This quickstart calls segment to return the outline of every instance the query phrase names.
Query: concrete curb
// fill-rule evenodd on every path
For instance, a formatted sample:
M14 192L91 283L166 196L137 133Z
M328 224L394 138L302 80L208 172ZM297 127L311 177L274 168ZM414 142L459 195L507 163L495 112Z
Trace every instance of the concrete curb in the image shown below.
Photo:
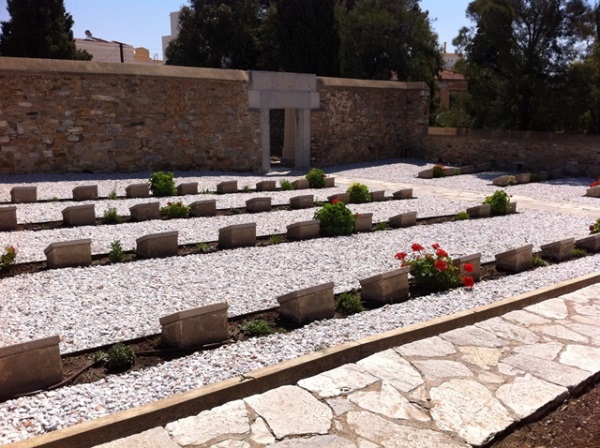
M345 364L354 362L383 350L445 332L504 314L510 311L563 295L600 282L600 273L594 273L522 294L487 305L353 341L257 370L247 375L233 378L164 399L136 408L120 412L8 445L7 448L57 447L89 447L142 432L157 426L163 426L172 421L207 410L230 401L265 392L283 385L295 384L299 380Z

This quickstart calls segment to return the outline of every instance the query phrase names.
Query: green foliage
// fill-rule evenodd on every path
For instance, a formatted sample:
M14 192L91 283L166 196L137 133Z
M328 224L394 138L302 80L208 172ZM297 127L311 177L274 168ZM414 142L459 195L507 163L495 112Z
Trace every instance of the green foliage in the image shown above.
M135 354L132 348L121 343L117 343L110 348L106 354L105 360L107 371L120 372L126 370L132 366L135 360Z
M246 186L243 186L242 191L243 192L247 193L252 191L250 187L248 185L244 185Z
M102 224L118 224L122 222L122 218L118 213L116 208L112 207L104 211L103 215L102 220L101 219Z
M600 218L599 218L589 227L590 233L591 234L593 234L600 233Z
M572 254L573 252L573 257L578 258L580 258L588 255L588 253L585 249L581 248L574 248Z
M433 167L433 177L436 178L445 177L447 174L445 170L443 165L438 164Z
M548 265L548 263L540 257L534 256L532 260L534 268L535 267L544 267Z
M269 238L269 244L273 245L280 244L283 242L283 238L279 235L271 235Z
M505 191L501 190L497 190L490 196L486 197L483 203L491 205L491 214L495 216L499 215L503 215L507 213L508 209L508 205L510 201L510 197Z
M381 231L390 229L391 226L390 226L389 222L385 221L383 221L375 224L374 229L376 231Z
M204 189L200 191L199 190L199 194L210 195L210 194L214 194L214 192L207 188Z
M177 194L177 190L173 181L174 176L172 172L165 172L159 171L157 172L153 172L150 179L150 189L153 195L158 197L173 196Z
M320 229L321 235L326 236L349 235L353 233L356 218L352 212L346 206L343 202L335 201L331 204L326 204L314 214L314 219L318 219L320 222Z
M540 182L541 180L541 178L540 174L536 172L532 172L530 176L530 182L533 183Z
M111 248L108 255L109 260L114 263L121 262L124 260L125 256L120 240L116 240L111 243Z
M259 336L263 336L271 334L275 332L274 327L266 321L261 319L257 319L257 320L245 322L241 327L242 332L246 335L250 337Z
M469 113L470 108L471 98L468 92L450 92L450 110L443 110L440 105L437 111L433 125L441 127L462 128L469 128L473 127L473 119Z
M165 216L169 219L188 218L191 208L190 206L186 206L182 201L177 201L175 202L168 202L167 205L161 208L161 214Z
M281 181L280 182L281 190L287 191L290 190L294 190L295 188L292 182L286 179L285 179Z
M336 302L336 310L340 313L347 316L364 311L365 309L361 301L360 294L351 292L347 292L340 294Z
M5 4L10 16L10 20L1 22L0 45L0 55L14 57L53 59L91 60L92 56L87 52L76 48L72 30L74 23L72 16L66 12L63 0L45 0L41 2L37 0L8 0Z
M9 246L5 246L4 251L0 257L0 270L9 266L15 262L16 257L17 253L15 247L10 245Z
M463 212L459 212L454 218L456 220L466 220L470 218L468 212L464 211Z
M576 118L581 117L582 106L574 105L581 97L565 90L574 61L585 59L588 43L594 31L593 17L587 4L579 0L555 0L551 1L523 0L474 0L469 3L466 16L473 24L472 28L463 27L453 42L458 52L464 54L465 60L462 69L469 83L470 102L469 113L473 118L475 127L531 130L566 131L558 115L574 115L570 105L575 106ZM574 92L582 82L572 84ZM583 109L587 109L590 103L584 101Z
M170 42L165 52L166 62L169 65L240 69L244 70L257 68L259 37L258 33L262 18L265 14L260 2L256 0L230 0L225 2L209 0L190 0L189 5L181 8L179 18L179 32L178 37Z
M242 212L242 210L237 208L231 208L230 211L231 214L234 215L241 214Z
M213 249L208 243L202 242L200 242L196 244L196 246L197 250L203 253L207 253L212 251Z
M512 186L517 184L518 183L515 177L515 176L510 175L512 176L508 176L508 178L507 182L509 186Z
M417 243L413 243L411 247L412 252L408 254L404 252L400 252L396 254L396 258L402 262L402 266L409 266L409 271L417 285L430 292L435 292L442 291L459 286L461 281L465 283L465 287L470 285L464 280L469 278L461 279L459 267L453 265L451 257L437 244L431 245L434 251L432 254L426 252L424 247Z
M355 203L365 203L371 201L371 196L368 188L366 185L359 183L354 183L348 188L347 192L350 196L350 202Z
M310 188L323 188L325 185L325 180L326 174L320 169L316 168L312 168L305 176L309 183Z
M117 194L115 190L113 190L108 194L107 199L113 200L117 199Z

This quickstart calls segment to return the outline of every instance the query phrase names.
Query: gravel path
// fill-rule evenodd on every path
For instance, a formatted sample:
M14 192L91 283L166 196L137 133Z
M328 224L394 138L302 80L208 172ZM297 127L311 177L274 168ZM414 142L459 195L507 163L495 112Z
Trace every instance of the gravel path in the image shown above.
M357 287L359 279L398 267L393 255L418 241L425 246L438 241L453 257L481 251L483 262L492 260L494 254L531 242L536 250L542 244L572 236L587 236L589 219L526 210L520 214L484 220L471 220L263 247L239 249L207 254L78 269L62 269L0 280L0 346L58 333L62 336L61 351L66 352L159 332L158 317L179 310L227 300L231 316L276 305L275 297L290 291L334 280L337 292ZM97 383L74 386L0 404L0 445L136 406L336 344L487 303L584 274L600 270L600 254L476 285L472 291L459 289L367 312L347 319L313 323L294 332L228 345L207 353L165 363L143 371L114 376ZM217 228L233 223L215 218L200 218L191 220L163 221L87 228L103 233L94 233L95 251L103 251L117 237L129 249L135 237L163 230L152 226L165 225L180 229L180 242L217 239ZM430 197L413 200L351 206L360 212L373 212L377 221L401 212L407 204L424 215L454 213L472 204L464 202L451 202ZM366 167L342 167L328 171L343 176L418 184L413 175L425 167L412 162ZM49 238L78 237L60 232L82 229L63 229L47 232L0 232L3 245L18 234L19 260L35 256L40 247L50 244ZM289 223L311 218L315 210L241 215L222 218L257 218L260 233L271 233ZM34 179L40 197L68 197L75 182L90 183L74 175L66 182L59 178L48 179L38 176ZM464 176L442 179L452 188L482 190ZM563 198L573 197L578 179L555 186ZM11 177L12 184L0 184L0 199L17 182L27 182L27 177ZM522 185L524 196L536 197L526 187L538 192L539 184ZM252 185L265 177L249 176L239 183ZM227 174L220 178L211 173L210 184L234 178ZM111 180L98 181L101 189L111 188ZM117 180L125 185L133 182L130 174ZM251 196L231 195L231 201L245 200ZM280 192L276 196L278 200L293 192Z

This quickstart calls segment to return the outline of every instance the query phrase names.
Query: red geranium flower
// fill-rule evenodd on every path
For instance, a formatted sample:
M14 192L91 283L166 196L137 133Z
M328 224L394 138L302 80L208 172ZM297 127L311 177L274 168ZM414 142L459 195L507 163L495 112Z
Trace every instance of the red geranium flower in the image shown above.
M398 252L395 256L395 258L402 261L406 258L407 254L404 252Z
M462 279L464 287L471 288L474 284L475 283L473 278L469 276L464 276Z
M337 204L341 201L337 198L335 198L334 200L333 198L332 204L336 205Z
M440 247L438 250L437 248L436 255L439 257L448 257L448 253L442 249Z
M414 251L423 251L424 249L425 248L421 245L417 243L413 243L415 244L412 244L411 249Z
M447 269L448 267L447 262L444 260L439 259L434 262L434 266L439 270L442 271Z
M439 249L440 247L441 246L437 243L433 243L435 244L432 244L432 248L435 250Z
M468 273L469 273L473 272L474 268L473 264L469 263L465 263L463 266L464 271Z

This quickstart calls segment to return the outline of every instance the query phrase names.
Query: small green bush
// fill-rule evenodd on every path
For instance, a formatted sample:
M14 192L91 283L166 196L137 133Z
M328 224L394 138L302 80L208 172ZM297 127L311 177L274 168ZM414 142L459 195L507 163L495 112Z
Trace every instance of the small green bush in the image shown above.
M274 333L275 330L273 326L266 321L261 319L257 319L257 320L246 322L241 326L241 329L244 334L250 337L258 336L262 336Z
M116 208L108 208L108 209L104 211L102 221L101 219L102 224L118 224L122 222L122 218L118 213Z
M371 201L371 196L368 188L366 185L359 183L354 183L348 188L347 192L350 196L350 202L355 203L365 203Z
M600 233L600 218L598 218L593 224L589 226L590 234L593 234Z
M4 252L0 257L0 270L9 266L15 262L17 252L14 246L7 246L4 248Z
M325 179L326 175L323 171L317 168L313 168L306 174L305 178L308 180L310 188L323 188L325 185Z
M490 196L486 197L483 203L491 205L491 214L495 216L499 215L503 215L507 213L508 209L508 205L510 201L510 197L505 191L501 190L497 190Z
M282 243L283 241L283 240L282 236L278 235L273 235L269 237L269 244L273 245Z
M548 263L540 257L534 256L533 259L533 266L536 267L544 267L548 265Z
M211 246L207 243L203 242L200 242L196 244L196 246L197 250L203 253L211 252L213 250Z
M118 372L126 370L132 366L135 360L135 354L132 348L121 343L117 343L110 348L106 354L106 369L113 372Z
M244 187L243 185L242 192L246 192L247 193L252 191L250 187L247 185L245 185Z
M344 203L336 199L333 203L324 205L321 209L315 212L313 219L318 219L320 222L320 227L321 235L326 236L349 235L353 233L356 218L352 212L346 207Z
M108 194L107 198L111 200L117 199L117 194L115 190L113 190Z
M361 301L359 293L346 292L341 294L336 301L336 310L340 313L346 316L364 311L365 309Z
M150 189L153 195L158 197L173 196L177 194L177 191L174 182L173 178L174 176L172 172L165 172L160 171L156 172L153 172L150 179Z
M169 219L188 218L191 208L191 207L183 204L181 200L176 202L168 202L166 206L161 208L161 213Z
M436 178L445 177L447 174L445 170L443 165L439 164L438 164L433 167L433 177Z
M376 231L381 231L390 229L390 225L389 222L385 221L383 221L375 224L374 229Z
M121 262L124 260L125 256L120 240L116 240L111 243L111 247L110 251L108 255L109 260L114 263Z
M281 190L294 190L295 188L292 182L286 179L280 181L280 184Z
M509 186L512 186L517 184L518 183L515 177L515 176L510 175L512 176L508 176L508 180L507 181Z
M468 220L470 217L468 213L469 212L464 211L463 212L459 212L454 218L456 220Z
M573 251L573 257L578 258L580 258L585 256L588 254L586 250L581 248L574 248Z
M539 182L541 181L541 177L539 173L535 172L532 172L530 176L530 182L533 183Z

